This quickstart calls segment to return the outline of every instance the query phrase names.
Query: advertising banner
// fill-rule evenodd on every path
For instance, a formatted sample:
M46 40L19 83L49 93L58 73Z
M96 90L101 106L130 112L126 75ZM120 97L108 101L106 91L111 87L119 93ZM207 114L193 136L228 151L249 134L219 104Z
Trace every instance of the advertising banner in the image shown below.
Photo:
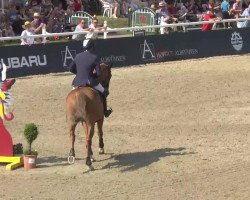
M113 62L113 67L118 67L150 63L156 62L160 62L198 58L226 55L245 54L250 52L250 29L234 29L211 31L204 32L198 31L184 33L180 32L172 33L164 35L158 35L124 38L102 39L96 40L95 53L99 56L100 61L108 64ZM68 66L77 54L83 51L82 46L82 42L78 41L69 41L71 42L51 43L51 44L27 46L6 46L0 47L0 67L1 69L4 62L8 69L7 72L9 77L20 77L29 75L61 72L68 71Z

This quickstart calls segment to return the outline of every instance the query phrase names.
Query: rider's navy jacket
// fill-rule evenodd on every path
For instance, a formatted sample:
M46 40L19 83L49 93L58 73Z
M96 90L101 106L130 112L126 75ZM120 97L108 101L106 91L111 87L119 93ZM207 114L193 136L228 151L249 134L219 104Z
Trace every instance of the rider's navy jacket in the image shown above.
M96 74L98 77L100 74L100 65L99 60L95 54L89 51L85 51L76 55L76 56L72 63L70 64L69 68L72 73L76 74L76 75L73 81L72 85L76 87L82 86L86 86L89 80L91 80L93 77L93 72L95 68Z

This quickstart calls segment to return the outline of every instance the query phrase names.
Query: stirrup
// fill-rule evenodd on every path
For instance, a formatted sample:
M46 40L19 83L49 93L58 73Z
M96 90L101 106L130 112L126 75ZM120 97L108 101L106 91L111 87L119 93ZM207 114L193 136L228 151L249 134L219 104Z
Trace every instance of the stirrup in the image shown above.
M105 118L109 117L112 112L113 112L112 108L108 107L108 108L104 113Z
M102 94L105 98L106 97L109 95L109 91L106 87L104 91Z

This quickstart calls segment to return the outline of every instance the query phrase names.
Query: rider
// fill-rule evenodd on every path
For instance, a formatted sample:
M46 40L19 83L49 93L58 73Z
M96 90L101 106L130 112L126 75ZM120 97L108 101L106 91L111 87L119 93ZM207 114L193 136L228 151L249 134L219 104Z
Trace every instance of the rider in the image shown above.
M100 65L98 57L93 53L94 45L94 40L92 39L87 39L83 41L83 45L84 51L76 55L75 59L74 59L70 65L70 72L76 74L72 84L73 85L73 89L80 87L90 86L98 91L102 94L104 110L104 116L107 117L111 114L112 110L107 108L107 104L106 97L107 97L109 93L108 88L104 88L98 81L94 76L94 69L98 77L100 74Z

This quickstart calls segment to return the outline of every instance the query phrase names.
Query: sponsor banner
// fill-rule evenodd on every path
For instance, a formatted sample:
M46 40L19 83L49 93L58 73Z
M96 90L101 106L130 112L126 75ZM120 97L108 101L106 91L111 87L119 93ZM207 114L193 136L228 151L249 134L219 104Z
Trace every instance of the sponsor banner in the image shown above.
M211 31L204 32L198 31L183 33L178 32L164 35L160 35L124 38L104 39L96 40L95 52L99 57L100 61L109 64L113 63L113 67L118 67L148 63L153 62L159 62L177 60L225 55L241 54L250 53L250 31L249 27L244 29L234 29ZM7 71L8 77L18 77L37 74L43 74L68 71L68 67L76 55L82 51L82 42L71 41L66 43L56 43L43 45L23 46L8 46L0 47L0 69L3 62L7 65L8 69Z

